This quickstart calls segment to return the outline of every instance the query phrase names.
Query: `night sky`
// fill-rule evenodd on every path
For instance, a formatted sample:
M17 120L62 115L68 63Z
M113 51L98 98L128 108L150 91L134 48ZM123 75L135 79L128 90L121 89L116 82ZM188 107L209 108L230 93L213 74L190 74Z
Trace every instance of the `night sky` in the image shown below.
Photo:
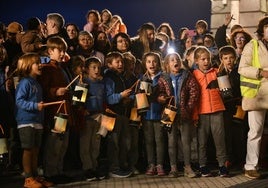
M1 0L0 5L0 21L7 25L13 21L19 21L24 27L28 18L36 16L43 21L45 21L47 13L58 12L64 16L66 23L72 22L77 24L81 30L86 22L85 16L88 10L93 9L99 10L100 12L105 8L109 9L113 14L117 14L121 16L128 29L128 33L130 36L134 36L141 25L146 22L153 22L157 28L162 22L169 22L176 34L180 28L185 26L193 30L195 22L199 19L203 19L207 21L210 26L210 18L211 0L135 0L137 1L128 0L51 0Z

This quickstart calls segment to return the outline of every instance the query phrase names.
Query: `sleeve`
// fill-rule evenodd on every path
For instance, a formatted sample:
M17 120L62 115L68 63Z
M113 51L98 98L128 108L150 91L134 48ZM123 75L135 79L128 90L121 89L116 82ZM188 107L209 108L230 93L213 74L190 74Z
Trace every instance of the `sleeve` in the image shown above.
M226 45L228 45L227 41L226 40L226 32L227 26L223 25L221 26L217 29L217 30L215 34L215 42L218 48L218 49Z
M200 90L199 85L194 76L190 74L189 79L187 85L189 93L188 104L185 106L187 107L189 112L192 113L193 113L195 106L197 106L199 100L200 94Z
M37 105L37 103L32 101L29 101L29 91L31 90L31 86L30 83L25 80L19 84L17 89L16 92L16 97L15 95L16 102L16 106L24 110L31 111L38 110Z
M257 67L253 67L252 64L253 54L253 50L254 46L252 41L248 43L247 43L244 48L242 54L239 65L238 72L241 75L245 77L250 78L257 79L257 74L259 70Z
M120 93L115 93L115 84L113 80L109 78L105 78L105 82L106 94L106 102L111 105L116 104L118 104L122 98Z

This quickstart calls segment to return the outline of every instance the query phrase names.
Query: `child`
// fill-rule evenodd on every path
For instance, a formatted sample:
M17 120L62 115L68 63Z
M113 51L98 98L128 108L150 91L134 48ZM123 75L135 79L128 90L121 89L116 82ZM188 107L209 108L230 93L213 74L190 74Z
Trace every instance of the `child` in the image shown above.
M104 175L96 168L99 167L97 159L100 152L101 136L97 133L100 128L100 124L95 120L97 116L99 116L104 110L105 90L104 83L101 76L101 61L96 57L91 57L85 60L85 70L86 74L85 77L84 82L89 85L88 96L86 102L86 121L85 126L81 127L80 134L80 156L82 163L82 167L85 172L87 182L93 180L97 178L103 179Z
M228 167L235 162L241 162L244 160L246 153L246 132L247 126L245 126L246 120L242 118L239 122L238 120L234 122L233 116L237 113L237 106L241 107L241 103L242 99L240 89L240 76L238 72L238 66L235 65L236 59L236 49L232 46L228 45L220 48L219 52L219 56L221 63L218 74L224 75L228 75L231 87L232 95L233 96L223 101L226 109L224 112L224 119L225 133L226 145L227 157L226 166ZM236 149L234 140L240 140L238 148ZM239 150L241 152L235 152ZM239 154L236 157L235 154ZM239 129L239 131L235 130Z
M139 172L136 168L138 160L139 155L138 144L139 138L139 134L140 126L131 124L129 127L129 133L131 137L131 143L129 155L128 157L129 167L135 175L139 174ZM124 76L126 83L127 88L129 88L135 84L137 80L137 78L134 72L136 63L136 59L132 53L130 52L126 52L124 53L123 54L125 67ZM130 117L131 115L131 109L134 105L135 101L133 100L131 100L131 102L127 110L128 110L128 112L127 116Z
M178 53L174 52L167 55L164 60L164 67L166 71L159 80L160 93L160 97L163 97L168 100L170 100L165 97L174 97L173 105L174 105L178 108L178 112L175 120L172 125L171 130L168 134L168 149L171 168L170 175L172 177L178 177L177 162L177 146L180 138L182 142L182 147L184 159L184 176L192 178L196 176L191 167L190 161L191 159L191 135L192 129L194 129L192 117L194 107L197 103L199 98L199 86L196 80L193 76L189 70L182 69L182 62L181 58ZM179 139L178 133L178 128L181 136Z
M117 114L114 129L109 133L107 143L108 141L108 158L110 165L109 169L110 171L109 175L112 177L118 177L123 178L128 177L133 173L129 170L125 170L123 169L126 165L127 150L129 150L130 144L130 138L128 134L128 126L129 120L126 113L128 107L131 100L130 97L132 90L126 88L126 84L123 75L124 70L123 55L119 52L110 52L106 57L106 64L108 67L104 74L104 78L106 90L106 95L107 107L111 110Z
M224 128L223 112L225 109L219 90L214 82L217 82L217 68L211 68L211 55L209 50L206 47L198 46L194 52L194 58L198 68L193 71L193 73L198 82L200 86L201 91L200 100L198 108L199 120L198 134L199 148L199 160L200 170L202 177L206 177L211 176L210 171L207 166L207 156L206 151L208 138L211 130L214 141L216 149L216 154L219 166L219 174L222 178L228 176L228 172L225 166L224 166L226 159L225 139Z
M198 20L195 25L195 28L196 34L193 38L194 42L194 44L198 44L197 45L199 44L198 39L204 39L204 35L208 33L208 25L206 21L204 20Z
M43 128L43 108L44 108L42 96L42 89L39 83L37 82L36 77L41 74L41 67L40 65L41 61L39 55L33 53L29 53L20 57L18 61L18 65L17 70L22 78L17 86L15 95L16 99L16 118L18 126L20 139L23 150L23 157L22 157L25 180L24 187L35 188L52 186L53 184L37 176L38 156L42 140Z
M68 114L68 125L65 131L60 134L50 132L54 127L54 117L58 110L59 105L51 105L46 108L45 113L45 137L44 162L44 174L54 182L59 183L69 181L69 178L63 175L63 161L67 148L69 139L69 135L68 126L72 124L71 108L70 101L71 98L66 87L71 79L71 75L69 75L63 67L63 63L67 49L67 45L64 39L58 36L50 37L47 42L47 51L49 55L50 60L48 64L43 64L42 74L39 78L39 80L43 90L44 102L50 102L61 101L65 100L66 108L66 112L64 112L64 108L61 108L59 112L64 114Z
M149 110L142 116L143 122L142 121L143 126L144 136L147 155L148 167L145 175L153 175L164 176L165 172L163 168L164 158L164 140L161 123L160 122L162 109L162 105L158 102L155 96L157 93L158 84L158 80L161 74L161 59L159 54L154 52L149 52L143 55L142 62L146 68L147 71L140 80L144 81L151 82L154 92L150 94L150 103Z

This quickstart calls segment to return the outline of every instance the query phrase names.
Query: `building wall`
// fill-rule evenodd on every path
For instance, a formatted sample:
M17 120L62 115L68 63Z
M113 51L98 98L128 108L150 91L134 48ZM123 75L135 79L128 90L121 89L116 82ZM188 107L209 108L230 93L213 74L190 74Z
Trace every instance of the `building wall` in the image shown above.
M234 16L235 20L232 20L232 21L229 26L227 32L229 32L230 27L234 24L240 24L247 29L247 31L254 35L258 21L261 18L267 14L267 0L224 0L228 4L223 4L224 1L221 0L211 0L211 29L215 34L216 29L223 24L224 24L225 15L232 12ZM237 8L236 5L240 5Z

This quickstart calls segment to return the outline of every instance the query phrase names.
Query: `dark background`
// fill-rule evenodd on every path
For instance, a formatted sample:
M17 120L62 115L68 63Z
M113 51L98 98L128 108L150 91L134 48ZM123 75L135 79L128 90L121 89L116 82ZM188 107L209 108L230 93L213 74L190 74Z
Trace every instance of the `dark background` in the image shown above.
M128 34L132 36L136 35L138 28L144 23L149 21L154 23L157 28L162 22L169 22L177 35L178 29L185 26L191 29L194 29L195 22L199 19L203 19L207 21L210 26L211 0L135 0L137 1L129 0L55 0L0 0L0 21L7 25L13 21L17 21L25 26L27 19L31 17L37 16L40 20L45 21L47 13L58 12L64 16L66 23L71 22L76 23L81 30L86 22L85 16L88 10L93 9L99 10L100 12L105 8L109 9L113 14L117 14L121 16L128 29Z

